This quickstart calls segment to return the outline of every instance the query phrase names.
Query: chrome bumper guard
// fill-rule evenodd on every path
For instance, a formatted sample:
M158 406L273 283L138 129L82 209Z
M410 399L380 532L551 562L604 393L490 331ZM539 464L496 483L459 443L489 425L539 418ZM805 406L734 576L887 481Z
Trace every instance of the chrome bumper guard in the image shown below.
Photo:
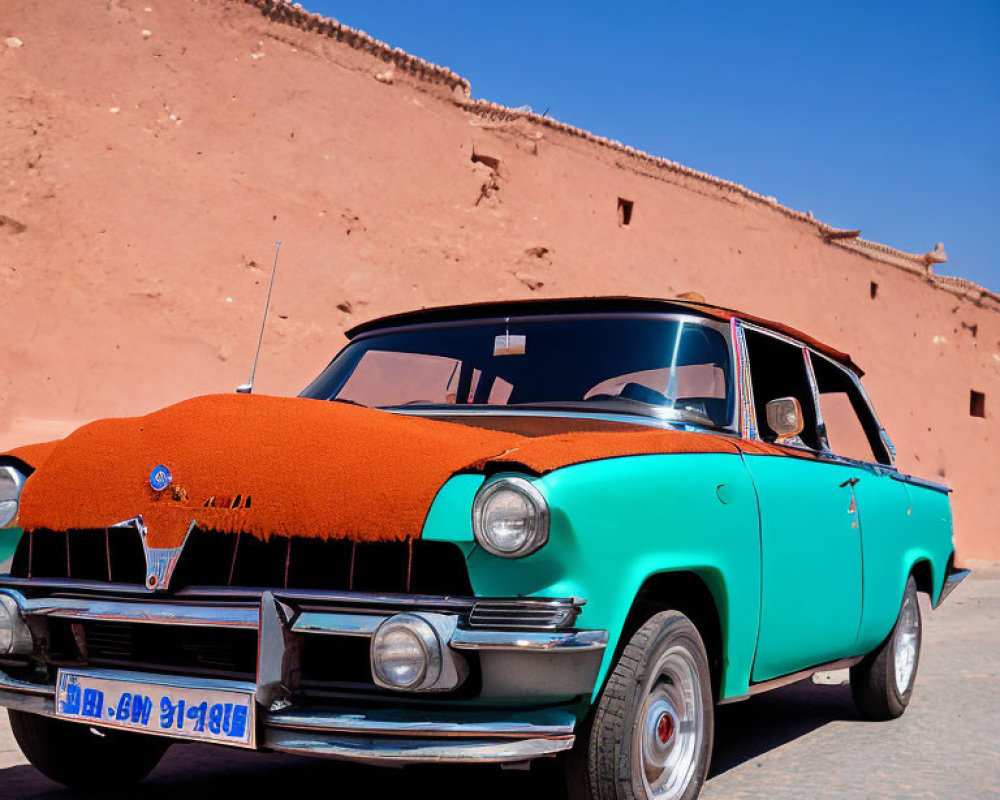
M260 592L258 604L222 602L205 597L184 601L66 597L28 598L15 589L0 588L14 599L27 622L49 618L216 628L255 629L258 633L258 659L255 692L260 711L260 746L264 749L379 764L466 762L515 764L571 749L576 716L566 710L540 709L481 711L467 706L414 711L398 708L358 709L297 704L293 676L298 671L296 637L333 635L371 638L381 623L393 615L391 598L349 597L361 607L345 607L342 594L329 610L321 606L332 598L313 592ZM482 675L482 698L550 702L552 697L586 696L592 691L609 637L604 630L508 630L460 626L457 621L470 610L446 598L427 598L436 615L455 617L446 650L459 659L463 653L476 652ZM0 668L0 705L49 716L55 714L53 685L31 683L10 677Z
M946 576L937 602L934 607L938 608L962 581L970 575L971 571L967 569L959 569L951 567Z

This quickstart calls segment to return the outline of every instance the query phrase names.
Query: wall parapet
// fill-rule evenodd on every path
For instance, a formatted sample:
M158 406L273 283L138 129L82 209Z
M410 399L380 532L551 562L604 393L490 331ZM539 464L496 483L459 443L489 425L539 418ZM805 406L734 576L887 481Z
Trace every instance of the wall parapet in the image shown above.
M289 3L282 0L241 0L261 11L262 15L274 21L332 38L352 48L372 55L422 80L445 84L451 89L457 89L467 97L470 92L470 85L468 81L448 68L429 62L379 40L360 30L354 29L331 18L307 11L298 3Z
M750 201L764 205L790 219L813 226L828 245L848 249L915 275L934 287L1000 312L1000 296L968 280L933 274L925 254L910 253L881 243L864 239L857 235L842 236L845 232L823 223L812 215L783 205L773 197L763 195L742 185L649 153L527 109L512 108L492 101L471 98L471 82L448 68L431 63L330 18L307 11L298 3L291 3L286 0L241 0L258 9L270 20L336 39L352 48L369 54L423 81L445 85L459 94L450 101L464 110L492 122L507 123L523 120L626 155L645 165L709 185L719 190L736 194Z

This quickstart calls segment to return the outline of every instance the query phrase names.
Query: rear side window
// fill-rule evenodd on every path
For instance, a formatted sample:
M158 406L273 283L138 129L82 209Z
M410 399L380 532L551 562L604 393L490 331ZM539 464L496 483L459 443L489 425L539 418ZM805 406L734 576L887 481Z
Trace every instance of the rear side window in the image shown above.
M803 349L775 337L746 328L745 333L753 391L755 415L760 436L764 441L775 442L777 436L768 425L766 411L767 403L778 398L794 397L802 407L804 428L799 437L804 445L818 451L820 444L817 433L817 419Z
M828 446L832 452L843 457L861 461L890 464L891 460L881 439L879 426L863 396L853 381L843 368L822 357L813 356L812 360L819 396L820 413L825 427Z

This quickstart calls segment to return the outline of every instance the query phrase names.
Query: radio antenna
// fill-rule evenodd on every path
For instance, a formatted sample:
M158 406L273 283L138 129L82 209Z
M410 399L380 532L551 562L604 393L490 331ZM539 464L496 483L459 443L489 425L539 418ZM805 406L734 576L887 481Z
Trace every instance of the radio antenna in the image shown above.
M256 367L258 362L272 294L280 249L282 242L277 240L271 275L259 337L251 372L250 381L237 387L237 392L248 394L252 393L254 383Z

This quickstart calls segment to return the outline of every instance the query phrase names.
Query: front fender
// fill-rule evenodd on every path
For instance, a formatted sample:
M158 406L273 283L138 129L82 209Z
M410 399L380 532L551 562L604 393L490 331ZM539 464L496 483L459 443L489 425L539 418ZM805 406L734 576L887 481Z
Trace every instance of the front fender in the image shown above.
M759 621L760 583L760 541L755 492L740 456L724 454L673 454L620 457L566 467L533 480L550 505L552 522L549 543L529 557L511 560L496 557L471 543L471 501L482 479L459 475L442 489L425 525L425 536L467 543L470 578L476 595L497 596L583 597L587 600L577 626L607 630L610 638L595 691L596 696L613 661L625 621L640 588L653 574L684 570L700 574L715 598L722 629L722 697L741 695L747 691ZM446 516L452 520L450 533L442 529Z

